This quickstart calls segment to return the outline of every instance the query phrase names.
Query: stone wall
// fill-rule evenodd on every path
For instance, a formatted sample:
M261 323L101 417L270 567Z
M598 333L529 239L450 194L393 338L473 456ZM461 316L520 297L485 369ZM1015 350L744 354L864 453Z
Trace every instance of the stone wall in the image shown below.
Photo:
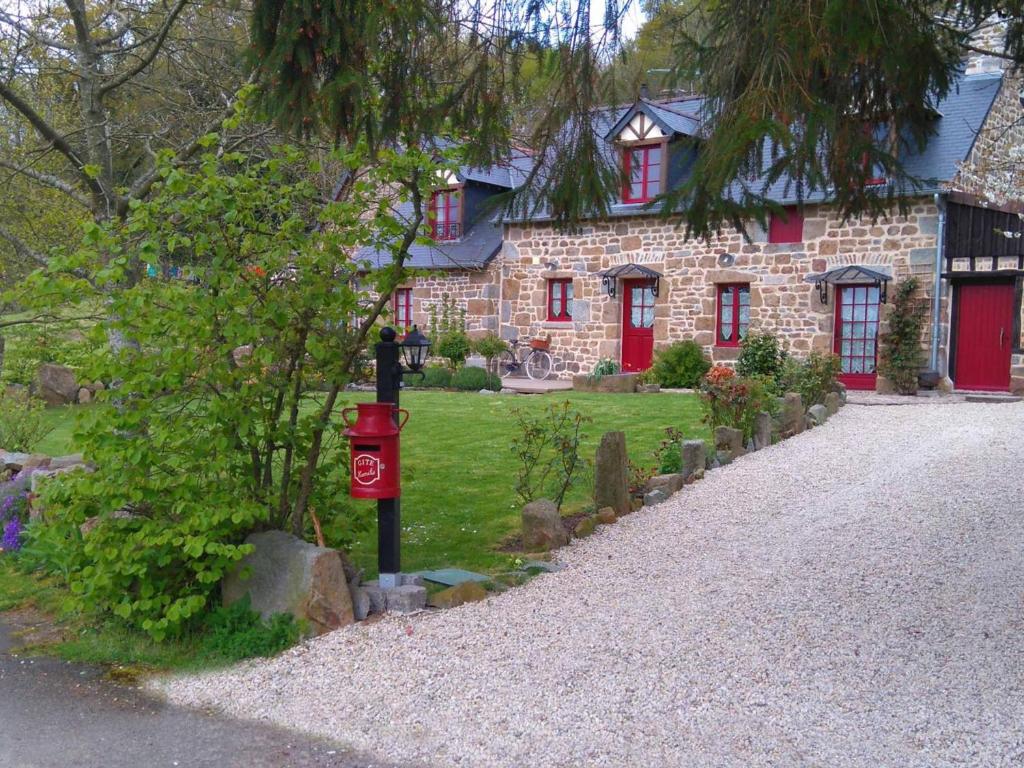
M448 296L466 312L466 330L473 339L498 330L497 314L499 295L501 289L497 267L493 262L488 268L477 270L448 270L411 278L403 284L402 288L413 288L413 321L425 333L429 333L430 323L430 311L433 307L439 318L444 297Z
M829 206L811 206L805 210L804 241L796 244L769 244L763 232L752 232L753 242L745 242L740 233L725 235L709 243L687 240L684 230L653 216L638 216L588 224L571 237L543 223L508 225L502 257L506 277L501 312L501 332L504 337L551 335L554 354L565 373L588 373L600 358L621 359L622 297L608 298L597 272L617 265L640 262L663 274L655 311L654 338L656 348L678 340L695 339L716 362L728 363L736 359L738 348L715 346L716 286L721 283L751 283L751 331L775 333L796 354L831 350L835 308L832 290L826 306L807 277L842 265L858 264L891 273L897 281L913 273L921 280L923 298L931 298L937 231L937 209L931 201L920 201L905 215L877 222L842 222ZM553 323L546 320L547 279L572 277L575 297L572 323ZM735 257L733 265L721 267L719 257L728 253Z

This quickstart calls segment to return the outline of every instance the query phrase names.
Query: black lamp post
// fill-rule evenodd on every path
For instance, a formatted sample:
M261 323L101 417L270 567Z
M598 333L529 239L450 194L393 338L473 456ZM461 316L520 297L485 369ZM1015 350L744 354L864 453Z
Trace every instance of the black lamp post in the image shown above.
M400 387L403 375L420 373L426 361L431 343L415 326L401 343L396 342L396 331L390 327L383 328L380 333L381 340L376 346L376 375L377 403L393 403L395 407L394 417L397 425ZM387 588L401 586L400 539L400 498L378 499L378 566L380 587ZM407 366L403 368L399 354L399 348Z

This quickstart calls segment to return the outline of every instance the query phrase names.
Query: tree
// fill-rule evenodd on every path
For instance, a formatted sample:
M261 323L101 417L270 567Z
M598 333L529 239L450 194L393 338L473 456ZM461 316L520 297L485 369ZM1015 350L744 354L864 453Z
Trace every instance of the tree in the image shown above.
M692 235L709 236L726 224L744 228L751 217L763 220L772 206L764 191L772 182L788 177L797 196L826 188L844 216L881 215L918 183L902 166L900 146L922 146L933 129L934 103L951 89L963 53L975 48L971 36L1000 12L1008 25L1004 48L994 52L1016 63L1024 62L1024 0L723 0L706 4L696 32L684 26L674 60L676 77L697 82L708 98L708 128L695 169L682 189L657 201L665 215L680 215ZM371 132L361 115L363 97L386 94L393 104L383 125L373 124L376 139L395 135L413 118L409 112L426 104L425 130L458 132L502 149L506 134L493 127L509 124L507 101L486 73L518 71L493 65L545 44L553 51L544 61L549 87L531 133L531 144L548 162L531 177L525 207L545 205L557 225L570 226L586 216L604 215L623 180L594 137L594 110L599 106L609 53L619 49L618 29L625 3L560 3L555 0L444 1L416 0L395 7L354 0L342 3L342 13L331 14L303 4L256 0L253 27L256 60L269 86L266 103L269 113L297 128L323 127L349 141ZM464 52L462 66L437 66L438 60L420 55L423 50ZM604 10L605 33L596 35L592 7ZM882 173L892 182L882 192L864 183Z
M302 536L313 511L337 533L333 543L342 546L364 521L349 508L337 399L356 367L382 309L405 276L404 259L423 231L425 194L444 165L422 152L379 152L372 167L358 148L341 158L355 178L345 199L325 205L298 150L284 147L260 163L239 152L217 152L218 135L202 139L204 150L197 169L183 168L169 153L161 158L149 200L133 202L124 218L90 225L83 246L70 256L56 258L28 279L19 298L26 305L44 308L60 302L109 302L113 327L131 342L94 359L89 377L121 383L111 399L99 402L84 417L80 445L97 470L64 478L46 504L74 529L90 515L104 520L78 546L82 560L70 583L88 606L108 610L158 637L177 631L202 610L223 574L247 552L243 537L258 528L288 528ZM124 280L142 262L180 268L180 277L155 276ZM392 254L390 266L372 273L358 254L366 247ZM413 212L407 219L396 216L397 202L408 201Z

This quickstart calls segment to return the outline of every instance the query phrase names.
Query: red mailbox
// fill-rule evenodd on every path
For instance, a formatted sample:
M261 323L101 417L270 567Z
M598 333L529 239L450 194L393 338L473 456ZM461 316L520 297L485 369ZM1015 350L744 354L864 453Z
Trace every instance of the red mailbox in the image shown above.
M397 498L400 494L400 455L399 436L402 428L408 419L408 412L403 409L397 409L405 417L397 426L392 418L397 408L393 403L358 403L356 408L346 408L341 413L347 427L343 434L350 439L351 455L350 471L351 496L355 498L372 499L382 499ZM356 422L349 421L348 414L357 412Z

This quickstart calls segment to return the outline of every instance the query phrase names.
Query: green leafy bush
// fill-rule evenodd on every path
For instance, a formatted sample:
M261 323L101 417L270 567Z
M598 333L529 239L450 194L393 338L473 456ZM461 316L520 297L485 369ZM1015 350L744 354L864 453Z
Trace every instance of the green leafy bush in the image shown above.
M29 396L27 390L10 389L0 393L0 447L10 451L31 452L37 444L52 431L53 427L46 423L43 413L44 406L42 402Z
M611 358L601 358L595 365L590 377L594 379L599 379L604 376L617 375L620 371L620 364Z
M508 344L495 333L490 333L473 341L471 345L471 350L485 358L487 371L495 372L494 360L508 349Z
M837 355L812 352L805 359L789 358L784 362L779 384L781 390L785 392L796 392L800 394L805 407L823 403L827 394L835 390L838 376L841 371L841 361Z
M20 384L28 386L34 384L38 368L44 363L55 363L69 367L78 372L85 370L93 361L94 356L105 354L106 347L96 330L86 327L81 328L65 323L56 323L45 325L31 325L15 326L4 332L3 370L0 379L5 384Z
M82 547L82 538L78 526L63 519L50 522L39 520L31 521L26 527L22 536L22 547L18 554L17 566L25 572L37 572L57 576L68 582L70 575L86 565Z
M428 366L423 369L423 378L418 380L414 378L409 379L414 385L427 388L439 388L443 389L451 386L453 374L449 368L441 366Z
M712 429L718 426L726 426L742 430L746 440L753 436L756 415L760 412L774 413L778 407L775 395L760 378L739 378L732 369L725 366L714 366L703 379L701 385L701 401L704 412L704 420Z
M501 389L502 385L500 377L490 373L483 368L472 366L467 366L456 371L451 380L451 384L455 389L463 391L477 391L483 389L497 391Z
M702 378L712 366L701 346L690 340L675 343L656 352L652 368L657 381L664 387L673 388L694 388L699 386Z
M666 436L655 451L655 461L659 474L672 474L679 473L682 469L682 442L684 437L681 431L674 427L669 427L665 429Z
M454 371L460 368L464 364L471 348L470 338L463 331L451 331L441 336L434 346L435 353L448 361L449 368Z
M218 607L206 616L203 623L203 636L199 650L200 655L230 663L253 657L268 657L276 655L295 644L300 639L301 629L291 614L276 614L268 621L264 621L259 614L252 610L247 596L227 607Z
M736 369L737 374L742 377L766 377L777 381L781 375L787 355L776 336L772 334L748 334L741 342L740 354L737 360Z
M917 278L911 277L901 282L897 288L893 301L893 307L888 319L889 331L882 337L879 359L879 372L888 379L900 394L917 393L919 372L924 359L921 343L927 306L914 296L919 286Z
M519 462L515 491L524 504L540 498L549 498L560 508L566 494L589 464L580 451L585 436L581 429L592 419L573 408L568 400L560 404L552 403L540 412L517 409L512 411L517 427L511 448Z

